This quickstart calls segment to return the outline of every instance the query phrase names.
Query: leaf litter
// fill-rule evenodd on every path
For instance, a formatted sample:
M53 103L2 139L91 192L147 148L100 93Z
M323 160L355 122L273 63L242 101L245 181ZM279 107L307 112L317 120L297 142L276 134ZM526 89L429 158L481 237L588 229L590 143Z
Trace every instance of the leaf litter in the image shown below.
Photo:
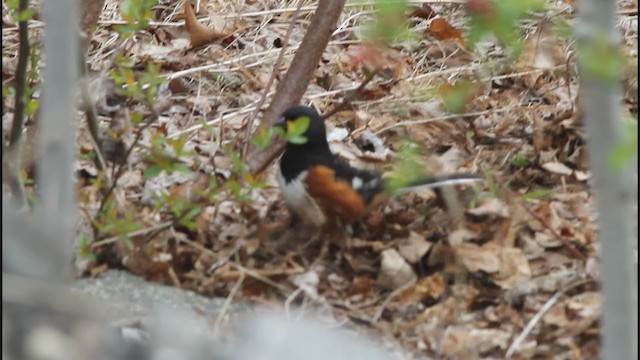
M367 5L347 5L334 36L304 98L326 113L362 80L362 68L384 68L363 90L363 96L328 120L334 152L357 166L386 171L405 138L415 140L428 170L435 173L476 172L488 178L484 187L458 189L456 194L466 210L461 220L452 220L441 192L427 191L403 195L376 208L337 243L330 244L327 256L312 269L322 244L312 233L289 224L289 215L277 189L274 166L264 175L265 187L250 190L242 201L223 190L213 198L202 197L201 189L234 176L234 161L224 149L242 143L246 117L252 112L271 73L295 6L293 2L163 1L149 29L130 43L120 43L112 27L121 23L117 1L107 0L88 44L88 64L97 81L100 127L120 131L113 145L114 163L138 131L144 132L113 195L120 204L119 218L137 225L129 231L126 242L114 233L108 238L91 239L95 259L77 270L88 276L97 276L109 268L124 268L147 279L213 296L322 311L338 323L348 322L361 332L370 332L410 349L416 357L502 359L507 352L515 358L598 358L602 299L596 284L599 275L595 219L578 98L580 94L569 40L553 36L551 17L574 22L564 3L549 3L542 15L520 25L527 35L522 55L514 65L503 66L503 49L496 43L483 41L474 52L466 46L467 19L464 9L453 3L424 3L406 17L417 38L390 49L373 48L359 40L359 26L372 17ZM114 122L114 109L134 109L138 105L116 95L105 72L114 67L113 52L120 50L138 67L153 60L167 79L158 123L141 130L130 124ZM192 173L191 177L162 173L150 180L144 176L149 166L143 152L151 147L154 132L175 140L183 135L193 155L179 159ZM101 207L94 162L81 157L78 162L80 209L89 217ZM171 223L166 208L154 206L157 196L166 196L202 206L191 227ZM3 84L14 76L17 46L17 25L3 16ZM638 19L621 12L620 25L630 64L637 62L637 29L628 23ZM311 12L305 9L293 29L280 74L284 73L308 25ZM625 111L637 115L637 67L630 66L625 79ZM87 130L81 126L77 142L82 153L90 153ZM3 107L3 130L8 128L10 107ZM84 21L95 24L96 10L91 8ZM33 36L40 36L42 23L34 21ZM637 1L620 10L637 9ZM445 99L458 96L456 104Z

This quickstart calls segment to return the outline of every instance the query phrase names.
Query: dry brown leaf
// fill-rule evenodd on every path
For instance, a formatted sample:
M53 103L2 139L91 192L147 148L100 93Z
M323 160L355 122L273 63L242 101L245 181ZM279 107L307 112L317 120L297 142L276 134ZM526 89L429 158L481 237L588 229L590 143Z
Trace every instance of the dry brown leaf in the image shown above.
M376 71L379 76L387 76L396 79L400 78L404 71L404 62L401 54L388 49L385 49L377 45L369 44L362 45L352 45L346 50L351 63L348 67L357 69L361 66L369 71ZM365 87L361 96L364 98L371 98L372 96L370 87Z
M462 244L471 240L476 240L479 238L479 234L466 228L459 228L450 233L448 238L449 242L452 246L456 246Z
M534 237L537 244L542 247L548 249L559 248L563 246L563 242L553 235L546 232L539 231L535 233Z
M512 335L506 331L498 329L491 329L473 328L469 326L449 326L445 331L442 343L442 352L445 356L453 358L457 357L472 358L497 349L506 350Z
M401 243L398 248L399 253L406 259L409 263L414 264L418 263L422 258L431 248L433 244L429 242L427 242L424 236L412 231L409 236L404 243Z
M547 325L553 325L559 327L565 327L570 321L567 316L566 309L565 305L561 303L558 303L551 308L542 318L543 323Z
M388 249L383 251L381 255L382 259L377 281L383 288L391 290L396 289L409 283L416 280L417 276L411 267L399 253L394 249Z
M501 200L497 198L493 198L486 201L476 208L467 210L468 214L479 217L484 217L484 216L492 218L498 217L499 218L509 218L509 208L507 204Z
M443 18L437 18L432 20L429 26L427 28L425 32L432 35L439 40L452 40L450 39L461 40L462 38L462 34L460 30L451 25L448 21Z
M436 274L419 279L416 283L400 293L397 298L397 302L407 305L412 305L419 304L431 299L439 299L445 291L445 280L441 273L436 273Z
M568 301L567 305L567 309L575 313L579 316L585 318L589 318L594 319L600 317L602 313L602 309L603 301L601 293L597 292L589 291L574 296Z
M517 64L523 68L546 69L551 69L564 63L564 49L553 29L552 22L544 22L538 27L536 32L530 36L526 41L525 47ZM539 75L528 80L530 85L534 83Z
M219 17L212 17L215 28L209 28L199 23L191 5L191 0L186 0L184 4L185 27L189 34L190 38L190 44L192 47L196 47L204 45L216 40L222 39L227 37L235 31L234 26L227 22L229 20Z
M503 289L509 289L513 288L520 283L531 278L531 270L527 259L521 249L510 247L501 248L500 255L500 271L492 277L492 280Z
M509 289L514 287L519 283L528 279L531 277L531 270L527 259L521 249L510 247L501 247L493 243L488 243L481 246L470 243L464 243L455 247L456 252L465 267L468 271L473 272L482 271L490 275L492 279L496 284L505 289Z
M410 16L414 17L418 17L423 19L428 20L436 16L437 15L435 11L425 2L420 7L416 7Z
M558 162L548 162L541 165L543 166L541 167L548 171L553 173L568 176L570 176L573 172L574 171L562 163Z
M107 263L103 263L103 264L91 267L90 271L90 275L91 277L95 277L102 273L107 272L105 271L109 270L109 267Z
M457 67L470 64L473 60L472 56L468 51L464 51L463 47L458 40L449 40L447 41L441 41L436 44L428 45L425 51L425 56L433 61L438 60L442 61L442 64L448 67Z
M351 301L358 300L371 292L374 288L374 280L369 276L356 276L353 280L345 297Z
M482 271L491 274L497 273L501 268L501 263L499 253L500 249L496 245L491 244L485 247L481 247L472 243L463 243L454 247L457 255L461 260L464 266L471 272L475 272Z

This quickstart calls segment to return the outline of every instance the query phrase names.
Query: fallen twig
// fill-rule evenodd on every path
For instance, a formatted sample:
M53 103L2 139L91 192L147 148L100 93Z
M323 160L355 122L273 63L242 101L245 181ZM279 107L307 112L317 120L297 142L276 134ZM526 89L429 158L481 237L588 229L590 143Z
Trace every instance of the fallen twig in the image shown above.
M356 89L351 92L347 93L340 103L328 112L322 115L323 120L328 118L332 116L343 109L359 97L364 89L371 81L376 75L378 71L370 71L367 75L363 81Z
M531 210L523 204L520 205L533 217L541 222L546 229L547 229L559 240L578 258L582 260L587 260L586 256L580 252L577 248L555 229L553 227L545 218Z

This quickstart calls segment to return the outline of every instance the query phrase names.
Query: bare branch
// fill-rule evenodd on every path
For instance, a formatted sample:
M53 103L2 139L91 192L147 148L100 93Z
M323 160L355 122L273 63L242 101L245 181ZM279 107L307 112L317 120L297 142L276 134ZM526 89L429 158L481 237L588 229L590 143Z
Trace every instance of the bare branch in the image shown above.
M16 87L14 113L9 142L9 146L17 145L21 137L24 115L26 107L27 66L29 61L30 51L30 47L28 33L28 20L22 19L19 23L19 44L18 61L16 69ZM18 13L23 14L28 8L29 0L20 0L19 5Z
M307 31L286 75L280 84L269 106L262 117L262 126L273 126L279 115L290 106L299 102L309 83L333 32L336 24L341 14L346 0L320 1L309 27L313 31ZM250 151L248 158L253 174L261 173L284 149L284 141L272 144L272 148L267 151Z
M12 201L17 208L21 210L26 210L28 206L24 184L20 172L21 165L22 145L21 141L25 112L27 103L26 99L27 79L27 66L29 62L30 50L30 46L28 34L28 20L22 19L19 23L19 41L18 62L16 70L16 87L14 113L8 147L3 143L3 182L7 183L11 192L12 197ZM27 10L29 4L28 0L20 0L18 12L21 14Z
M251 135L253 131L253 124L258 113L266 100L268 94L278 72L279 67L280 67L285 54L292 31L295 25L304 1L299 0L296 10L293 14L291 21L284 38L280 52L273 67L271 75L253 112L250 116L246 125L245 140L244 148L242 153L245 157L249 148Z

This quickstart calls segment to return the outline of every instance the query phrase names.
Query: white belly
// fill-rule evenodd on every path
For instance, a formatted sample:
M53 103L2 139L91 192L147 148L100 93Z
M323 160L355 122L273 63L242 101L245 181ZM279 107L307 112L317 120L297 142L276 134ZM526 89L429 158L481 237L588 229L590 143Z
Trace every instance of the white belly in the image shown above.
M307 172L303 172L299 177L287 183L286 182L280 171L278 173L278 181L283 197L290 209L298 215L305 221L319 227L323 225L327 220L317 203L310 197L305 188L305 185L302 179L306 178Z

